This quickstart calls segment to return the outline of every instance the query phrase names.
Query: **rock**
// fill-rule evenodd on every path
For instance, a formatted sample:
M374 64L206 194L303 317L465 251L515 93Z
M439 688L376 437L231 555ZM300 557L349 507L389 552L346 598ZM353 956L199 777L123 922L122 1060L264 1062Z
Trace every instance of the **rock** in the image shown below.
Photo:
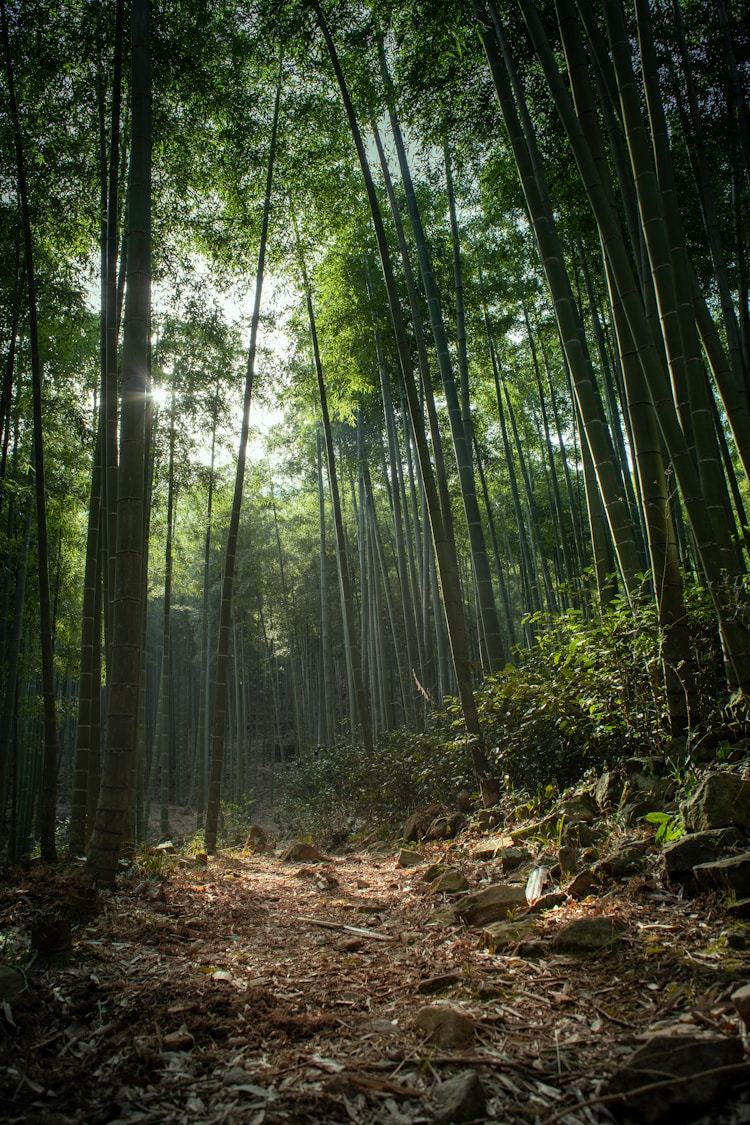
M559 849L558 858L561 873L564 875L574 874L577 870L579 857L579 849L573 846L565 845Z
M555 935L552 941L552 947L555 952L559 952L585 955L597 952L613 945L619 940L623 926L609 917L596 916L576 919L564 925Z
M581 899L587 896L592 889L597 885L598 880L593 871L589 868L585 868L575 876L573 880L569 883L566 889L566 893L571 897L575 899Z
M495 809L480 809L476 815L477 823L484 832L496 826L502 818L500 811Z
M472 1043L475 1033L474 1023L468 1016L451 1005L437 1004L420 1009L415 1019L416 1027L432 1045L444 1048L466 1048Z
M457 911L470 926L483 926L491 922L505 919L513 912L527 905L524 887L516 884L497 884L468 896L457 905Z
M254 824L250 826L248 837L246 841L246 848L256 853L264 853L268 851L269 847L269 840L268 835L264 829L259 824Z
M624 786L624 780L621 775L612 771L606 771L596 780L594 791L594 797L600 809L613 808L619 804Z
M440 805L434 804L416 811L408 817L402 828L401 837L408 842L416 842L423 838L429 826L441 812Z
M496 858L503 849L511 849L513 846L513 840L511 836L504 835L500 836L489 837L485 840L481 841L473 848L472 857L475 861L488 861Z
M499 778L495 778L485 777L480 780L480 792L483 806L487 809L491 808L498 804L500 797L500 790L501 782Z
M288 847L281 855L282 862L314 862L327 861L329 857L325 855L312 845L304 842L296 842Z
M684 807L685 822L688 829L695 832L732 826L750 826L750 782L730 773L714 772L707 775Z
M732 993L731 999L746 1028L750 1028L750 985L745 985Z
M600 811L597 802L591 794L583 792L569 796L560 802L555 811L557 816L563 816L569 821L578 822L580 821L591 825L598 816Z
M500 861L503 872L506 873L515 870L524 863L531 860L532 854L526 847L518 846L510 846L501 848L497 856Z
M747 1081L750 1076L750 1066L740 1065L744 1054L741 1039L675 1025L671 1031L649 1034L623 1066L613 1074L602 1091L605 1096L622 1095L622 1100L611 1101L608 1107L615 1116L624 1121L636 1120L646 1125L670 1125L674 1122L685 1121L713 1108L722 1101L737 1080ZM674 1083L654 1087L653 1083L674 1077ZM650 1087L641 1093L636 1092L643 1086ZM737 1067L733 1073L722 1068ZM704 1073L717 1070L721 1073Z
M647 862L646 850L649 842L638 842L629 845L604 857L595 864L594 869L595 873L602 873L617 878L639 873L644 870Z
M437 893L456 894L467 891L469 888L468 880L464 877L462 873L455 869L448 869L439 875L437 879L433 881L431 885L433 892Z
M649 793L643 793L632 800L624 801L618 811L618 817L624 826L634 828L651 813L664 811L663 804L659 798Z
M452 926L458 924L462 919L458 912L458 908L456 904L452 904L443 906L434 911L429 920L431 924L443 926Z
M460 1125L467 1122L484 1120L487 1108L485 1091L477 1074L473 1070L463 1072L435 1086L432 1091L432 1095L437 1105L433 1120L442 1123L454 1123Z
M42 958L66 958L72 951L71 921L69 917L53 917L47 918L39 917L32 922L30 928L30 947Z
M473 808L473 801L471 795L468 790L463 789L457 794L456 805L458 811L465 814L471 812Z
M416 842L421 838L420 825L420 813L413 813L407 819L402 826L401 833L402 838L408 842Z
M665 845L662 853L667 874L672 878L679 879L692 873L693 867L718 860L722 853L739 844L743 838L733 827L724 829L709 830L686 835Z
M11 966L0 964L0 1002L4 1002L11 1005L18 1000L26 988L26 981L23 973L19 970Z
M399 853L396 861L399 866L404 867L414 867L418 866L424 862L425 858L422 854L413 850L402 848Z
M421 995L433 995L446 990L459 983L461 979L458 974L450 973L424 980L418 985L417 992Z
M425 838L429 840L447 839L455 837L465 824L465 817L459 812L451 814L439 816L432 821L425 832Z
M563 845L585 848L591 846L601 834L597 829L583 822L567 823L563 826L562 841Z
M525 919L518 922L503 921L491 923L484 928L480 936L479 944L480 948L485 948L492 952L501 952L516 945L528 937L534 930L535 922L530 919Z
M750 897L750 852L745 852L739 855L727 857L710 863L700 864L693 868L693 874L697 884L701 889L722 891L739 900Z
M726 906L727 911L735 918L744 919L750 919L750 898L744 898L728 903Z
M433 883L441 874L450 869L444 864L440 863L436 863L430 865L424 872L422 876L425 883Z

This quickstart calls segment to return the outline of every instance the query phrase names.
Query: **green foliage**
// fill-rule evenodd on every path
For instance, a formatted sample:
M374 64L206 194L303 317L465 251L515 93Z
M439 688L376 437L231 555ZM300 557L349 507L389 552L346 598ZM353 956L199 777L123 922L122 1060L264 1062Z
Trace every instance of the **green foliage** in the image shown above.
M288 773L276 811L279 822L283 828L311 834L318 840L340 843L364 824L386 823L395 827L410 810L436 800L453 803L458 792L471 779L471 762L465 738L451 736L445 725L445 716L436 716L427 731L419 733L398 730L377 744L372 754L368 756L361 746L349 744L330 748L321 748L301 758Z
M518 653L519 663L488 679L476 690L477 705L490 754L509 789L549 796L579 780L583 773L666 744L670 735L662 679L658 623L652 598L645 596L635 608L618 599L601 617L587 621L578 610L554 617L536 616L529 621L537 634L533 646ZM286 780L279 815L283 825L329 839L348 835L360 821L396 823L410 810L435 800L451 803L472 775L459 701L448 700L444 711L433 714L424 733L397 731L382 740L370 757L358 746L323 748L297 762ZM721 660L715 633L702 597L692 590L688 603L695 646L700 648L701 672L699 690L704 711L712 698L720 698ZM679 821L669 817L658 824L657 841L663 843L680 835ZM562 819L552 830L558 843L563 829Z
M685 831L681 816L657 811L646 814L644 820L657 826L655 837L655 842L658 847L680 838Z
M229 847L236 847L245 842L252 820L252 811L256 801L254 793L244 794L234 804L223 800L220 805L220 833L224 844Z

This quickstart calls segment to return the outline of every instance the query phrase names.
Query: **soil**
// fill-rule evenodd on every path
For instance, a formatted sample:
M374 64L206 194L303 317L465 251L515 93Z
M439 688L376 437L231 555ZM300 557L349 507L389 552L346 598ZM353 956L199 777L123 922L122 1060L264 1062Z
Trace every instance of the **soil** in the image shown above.
M616 922L620 940L610 948L579 960L550 950L532 958L516 947L499 954L486 947L480 930L434 922L434 912L448 897L435 895L420 869L399 867L396 846L377 845L311 862L283 860L280 846L259 855L237 848L209 858L149 849L125 868L114 891L89 894L81 880L82 864L69 861L54 869L36 862L6 875L0 894L0 962L22 969L26 986L20 997L0 1005L0 1120L27 1125L129 1125L136 1122L208 1125L299 1123L413 1123L446 1120L440 1084L468 1070L478 1075L487 1099L480 1121L595 1123L613 1120L601 1084L646 1030L676 1022L746 1036L729 996L750 978L749 930L715 899L688 897L661 882L657 858L643 874L614 882L582 902L569 901L538 916L534 938L543 942L571 918L601 914ZM415 1023L418 1010L438 1002L459 1009L473 1024L467 1043L449 1048L424 1041ZM477 887L490 880L491 868L472 859L472 831L421 847L428 862L451 862ZM72 949L33 951L30 946L33 923L48 922L71 920ZM707 1122L750 1122L750 1093L741 1088Z

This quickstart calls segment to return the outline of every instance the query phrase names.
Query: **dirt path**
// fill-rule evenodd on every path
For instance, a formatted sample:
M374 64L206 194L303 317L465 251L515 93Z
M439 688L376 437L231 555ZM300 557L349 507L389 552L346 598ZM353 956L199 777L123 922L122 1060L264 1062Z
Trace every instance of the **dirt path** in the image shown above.
M636 1034L665 1020L737 1031L737 1018L727 999L734 987L750 980L750 953L726 948L727 916L711 901L682 901L648 875L614 886L601 896L545 913L534 936L543 938L573 917L593 913L613 917L624 929L616 947L581 961L554 954L535 959L483 949L479 931L430 922L437 903L420 869L401 869L392 853L348 855L314 863L284 862L279 855L227 854L211 859L205 871L188 857L155 858L131 868L94 918L73 920L73 953L61 964L29 960L28 933L34 918L53 916L75 900L79 867L51 871L35 865L11 878L0 893L0 961L25 967L28 989L0 1015L0 1120L27 1125L173 1123L399 1123L447 1121L440 1085L457 1074L475 1073L487 1099L479 1121L520 1122L610 1122L606 1105L596 1102L601 1080L632 1047ZM421 1007L448 1002L471 1021L465 1042L447 1048L425 1043L414 1022ZM471 859L471 842L433 845L428 858L449 859L476 883L487 873ZM749 1121L750 1106L739 1096L717 1121ZM743 943L734 922L732 944Z

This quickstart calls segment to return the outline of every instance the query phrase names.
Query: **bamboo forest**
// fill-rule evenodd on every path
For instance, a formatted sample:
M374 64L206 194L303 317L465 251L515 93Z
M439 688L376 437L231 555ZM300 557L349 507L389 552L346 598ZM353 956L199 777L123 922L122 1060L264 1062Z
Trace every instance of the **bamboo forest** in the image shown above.
M495 788L505 775L559 781L620 750L692 740L718 724L745 733L750 672L747 512L750 430L748 29L739 3L520 3L303 3L3 3L2 224L2 690L0 780L3 840L9 860L35 847L54 858L59 808L69 821L65 846L100 878L112 877L124 842L143 839L153 803L168 834L170 804L191 807L211 853L223 802L236 806L307 758L343 764L352 743L388 775L401 757L445 758L460 784ZM516 763L503 721L557 705L550 729Z
M750 1120L750 843L750 5L730 0L0 0L0 1061L0 1118L17 1123L380 1122L685 1122L733 1097L725 1123Z

